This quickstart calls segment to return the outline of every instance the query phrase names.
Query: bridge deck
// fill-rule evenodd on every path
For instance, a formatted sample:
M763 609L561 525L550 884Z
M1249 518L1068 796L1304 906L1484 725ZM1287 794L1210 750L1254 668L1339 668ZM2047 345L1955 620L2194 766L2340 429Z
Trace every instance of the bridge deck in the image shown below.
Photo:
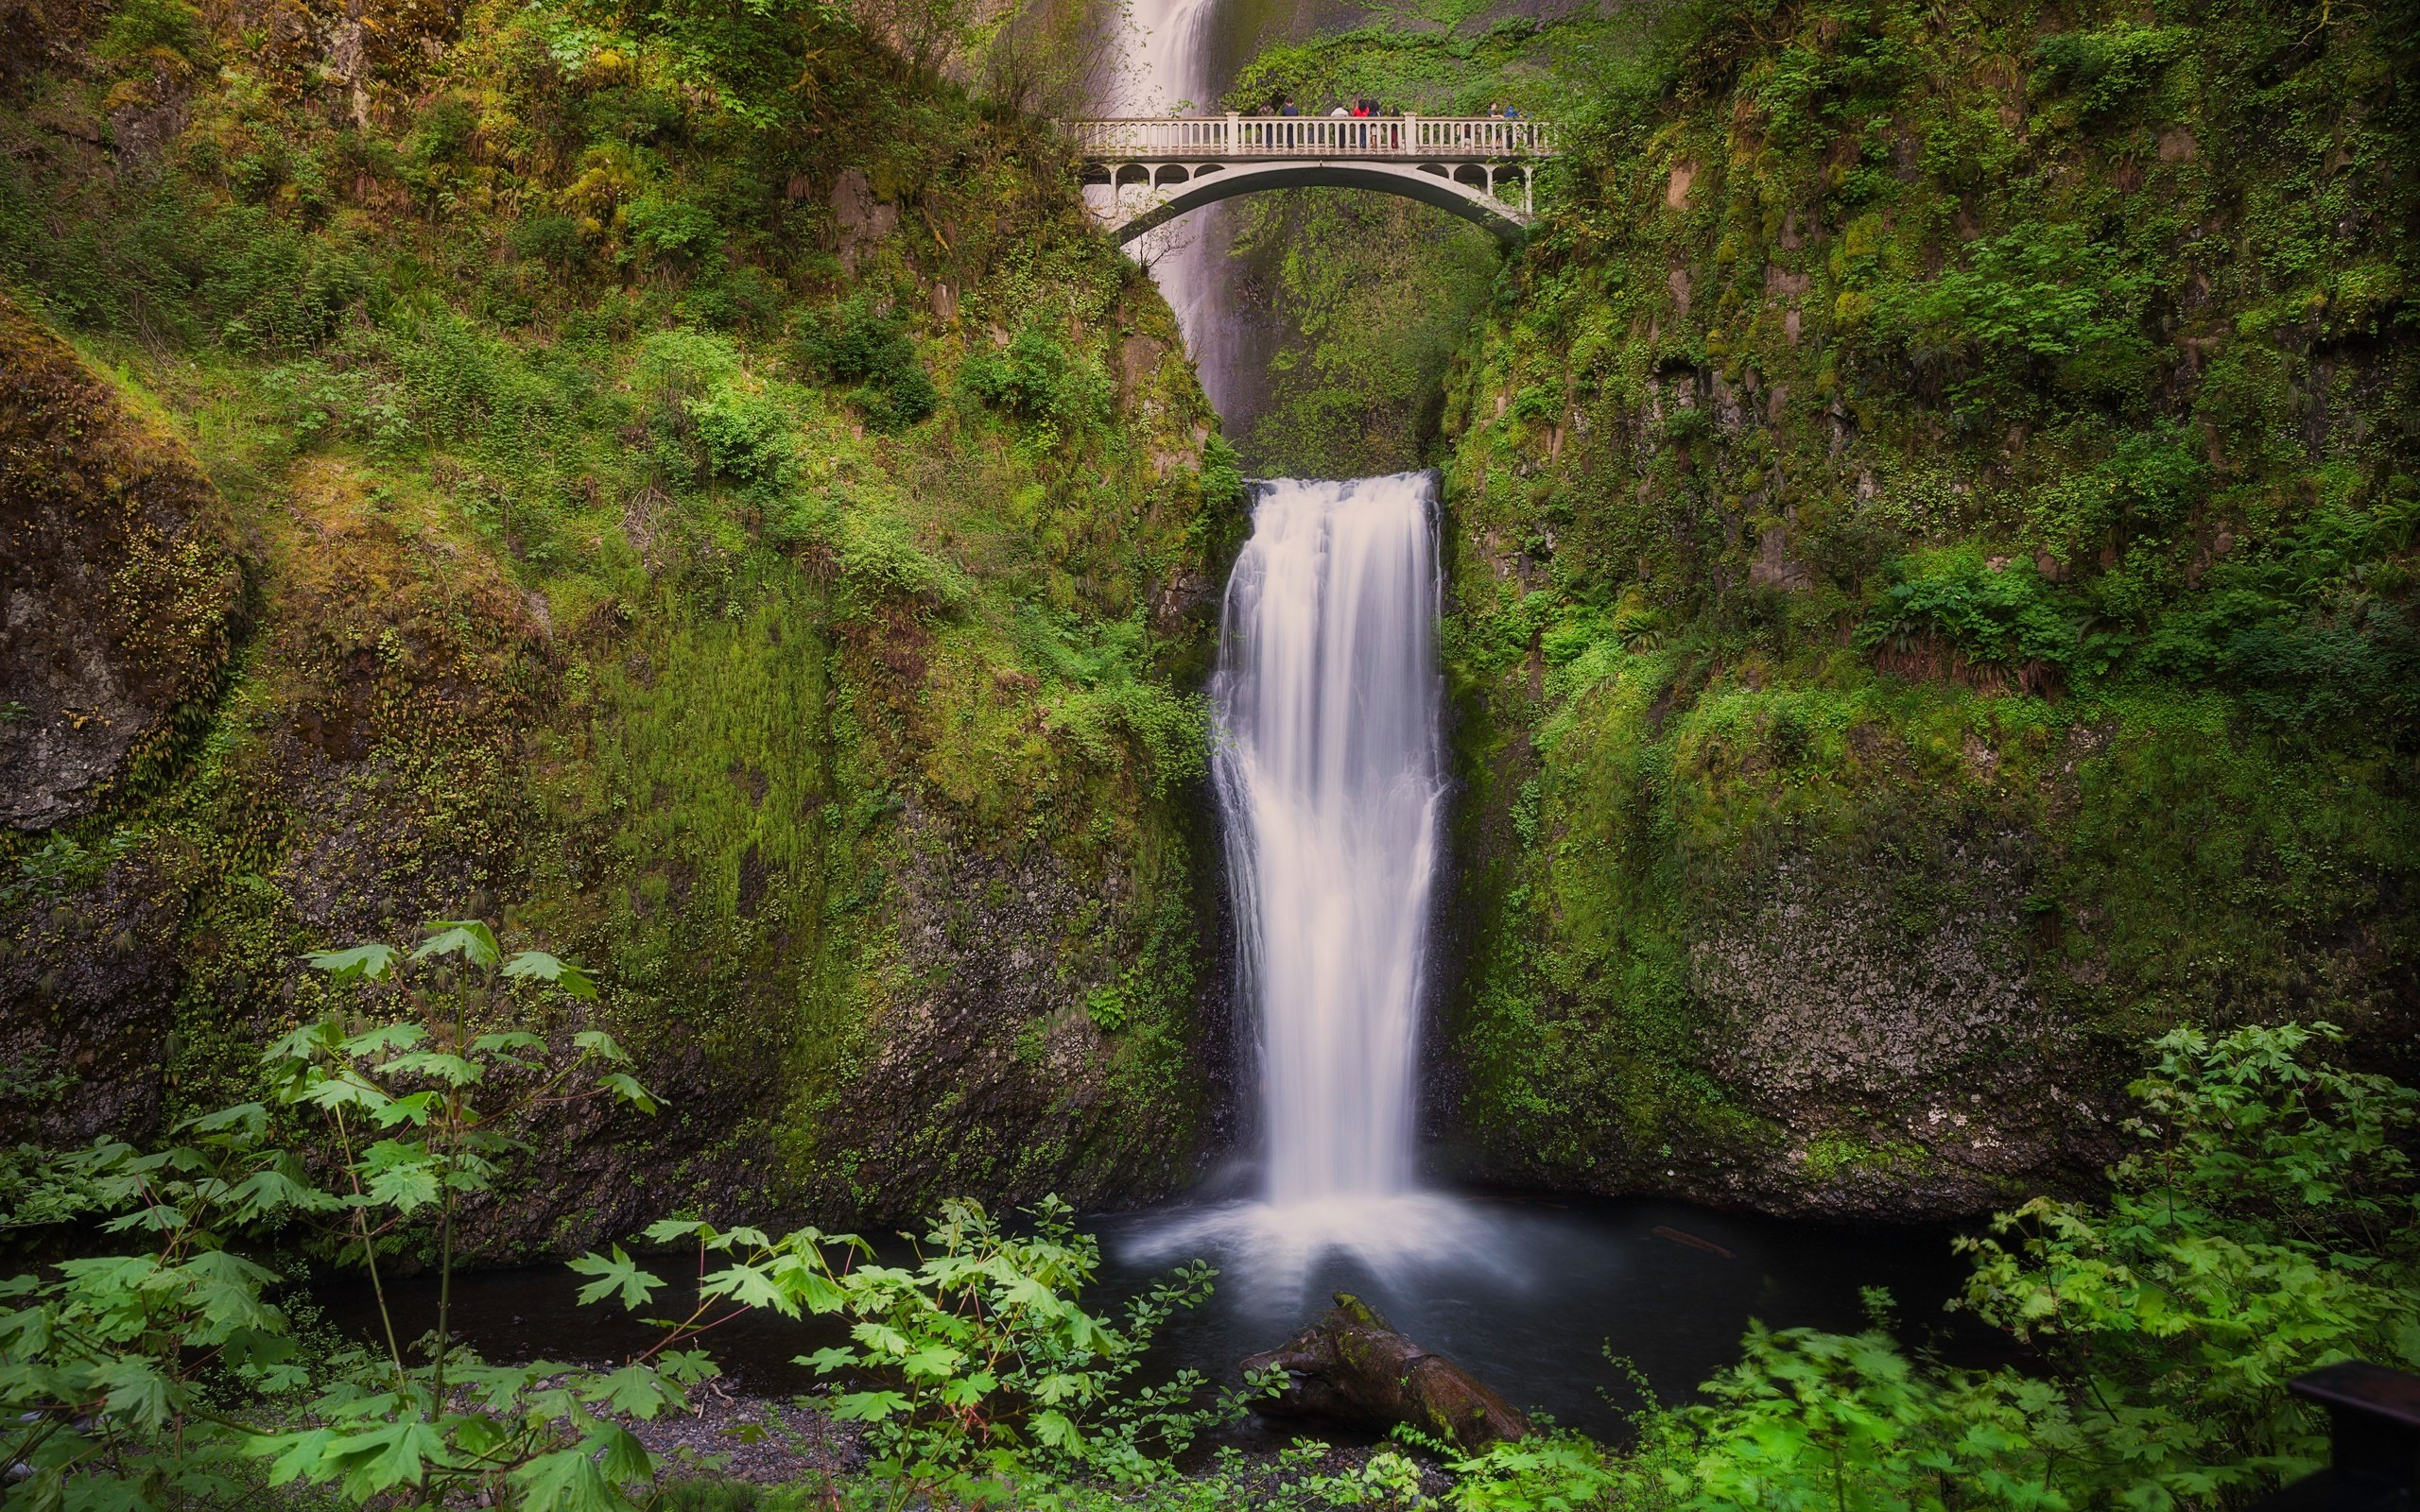
M1530 159L1555 156L1554 133L1548 123L1525 119L1401 116L1359 118L1227 114L1214 117L1139 117L1086 120L1068 123L1085 158L1106 162L1186 162L1260 158L1423 162Z

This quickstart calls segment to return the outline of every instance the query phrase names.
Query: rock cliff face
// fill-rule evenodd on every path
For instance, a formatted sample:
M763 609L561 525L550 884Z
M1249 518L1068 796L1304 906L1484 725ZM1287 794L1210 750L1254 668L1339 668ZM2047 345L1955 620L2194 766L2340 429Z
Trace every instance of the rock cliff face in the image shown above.
M22 305L7 307L0 522L8 530L0 880L0 1026L38 1050L0 1079L0 1139L136 1135L244 1094L267 1037L341 1004L298 959L333 942L413 939L429 921L473 914L589 967L606 988L589 1014L637 1056L662 1117L582 1109L528 1129L528 1175L473 1222L492 1258L579 1248L675 1209L839 1225L912 1216L942 1195L1123 1203L1181 1182L1214 1141L1223 1091L1197 1067L1227 1036L1204 944L1214 926L1198 687L1241 494L1157 294L1088 227L1046 140L983 115L851 35L804 36L787 19L716 56L785 65L702 87L644 34L574 57L525 9L445 26L332 74L305 38L254 57L194 21L139 57L77 52L0 103L12 150L0 175L0 260ZM110 112L136 94L182 122L163 139L113 137Z
M1461 1160L1510 1178L1844 1215L1958 1213L2095 1173L2143 1040L2174 1022L2327 1018L2355 1029L2364 1056L2407 1059L2420 1011L2412 887L2420 869L2413 602L2420 351L2412 313L2410 40L2385 23L2333 27L2321 46L2282 6L2078 11L1811 5L1756 22L1742 6L1690 9L1581 141L1564 202L1457 371L1444 421L1465 877L1454 923L1471 961L1436 1057L1438 1100Z
M23 311L0 295L0 819L19 833L16 876L0 893L18 928L0 958L0 1036L9 1045L10 1091L55 1101L49 1116L8 1133L81 1140L109 1130L149 1126L159 1104L158 1052L172 1025L177 979L167 963L185 892L172 867L125 845L90 855L71 842L44 841L47 833L161 782L194 730L206 723L225 673L242 600L228 509L183 446Z
M177 730L204 711L225 668L240 592L226 507L181 444L130 409L57 338L0 296L0 820L21 831L44 831L91 813L107 796L147 774Z

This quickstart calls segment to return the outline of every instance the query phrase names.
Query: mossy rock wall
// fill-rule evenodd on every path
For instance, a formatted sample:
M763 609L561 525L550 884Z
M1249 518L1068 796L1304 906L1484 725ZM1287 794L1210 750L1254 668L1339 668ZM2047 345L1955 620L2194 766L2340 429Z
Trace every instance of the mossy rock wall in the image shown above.
M2420 547L2420 307L2412 303L2414 112L2408 30L2283 7L1910 7L1818 3L1685 7L1640 61L1603 79L1550 217L1458 366L1445 412L1450 661L1464 778L1457 930L1469 960L1434 1057L1439 1108L1465 1166L1512 1179L1847 1215L1959 1213L2098 1171L2143 1040L2169 1023L2329 1019L2354 1030L2359 1055L2405 1067L2420 1014L2414 547Z
M225 670L240 593L226 507L183 447L24 312L0 296L0 762L9 777L0 796L0 820L21 832L46 830L78 817L154 774L181 730L202 717Z
M615 1033L666 1108L654 1119L582 1104L528 1126L526 1173L474 1222L490 1258L574 1250L672 1211L840 1225L913 1217L945 1195L1122 1204L1181 1183L1217 1143L1225 1010L1210 963L1216 850L1203 828L1201 679L1241 498L1164 303L1083 216L1058 149L849 33L738 16L674 45L646 31L600 40L544 9L475 7L342 77L316 65L311 34L258 55L186 18L138 56L101 44L26 82L5 125L25 148L0 176L0 265L23 303L114 375L104 383L199 458L191 485L231 528L252 611L146 780L11 842L0 911L13 1006L74 1024L141 1021L101 1056L76 1035L0 1088L0 1109L17 1137L136 1136L251 1091L253 1057L281 1028L337 1005L303 954L472 914L591 969L604 995L575 1017L504 994L482 1007L564 1038L590 1022ZM65 346L13 315L9 341Z

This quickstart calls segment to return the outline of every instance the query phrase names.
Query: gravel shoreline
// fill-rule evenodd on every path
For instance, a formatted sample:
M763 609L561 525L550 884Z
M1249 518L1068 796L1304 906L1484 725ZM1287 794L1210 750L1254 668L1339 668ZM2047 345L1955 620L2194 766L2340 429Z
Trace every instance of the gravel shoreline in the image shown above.
M862 1430L788 1400L748 1395L713 1381L689 1388L690 1409L664 1414L650 1420L627 1419L626 1426L656 1460L667 1478L701 1477L758 1485L773 1485L862 1469L869 1457Z

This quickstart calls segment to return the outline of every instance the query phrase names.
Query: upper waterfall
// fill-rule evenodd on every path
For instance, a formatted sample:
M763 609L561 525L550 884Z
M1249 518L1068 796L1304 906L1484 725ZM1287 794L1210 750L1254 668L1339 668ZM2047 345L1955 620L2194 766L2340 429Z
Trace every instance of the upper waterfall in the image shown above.
M1234 406L1238 337L1237 322L1228 306L1220 268L1229 243L1217 211L1197 213L1187 225L1166 227L1150 233L1137 250L1178 321L1204 392L1223 416ZM1210 77L1209 43L1220 10L1219 0L1139 0L1125 9L1124 67L1105 104L1122 116L1156 116L1185 108L1207 109L1216 88Z
M1275 1205L1397 1194L1409 1189L1419 1011L1444 788L1439 718L1442 691L1433 644L1441 588L1433 541L1434 477L1423 472L1338 482L1280 480L1264 485L1223 604L1220 664L1211 688L1220 725L1213 766L1241 937L1244 995L1256 1007L1265 1093L1269 1196Z

